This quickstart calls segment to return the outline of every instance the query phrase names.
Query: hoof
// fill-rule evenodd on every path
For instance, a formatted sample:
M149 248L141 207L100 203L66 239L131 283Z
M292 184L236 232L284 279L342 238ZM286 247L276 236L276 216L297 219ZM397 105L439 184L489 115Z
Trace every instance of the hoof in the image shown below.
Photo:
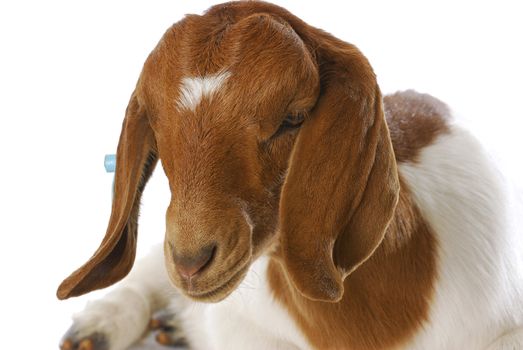
M72 327L66 334L60 343L59 350L107 350L109 349L105 336L99 333L95 333L87 336L79 337Z
M187 346L187 342L184 336L180 326L174 315L167 313L162 312L156 315L152 318L149 324L149 329L153 332L155 340L160 344L164 346L173 347Z

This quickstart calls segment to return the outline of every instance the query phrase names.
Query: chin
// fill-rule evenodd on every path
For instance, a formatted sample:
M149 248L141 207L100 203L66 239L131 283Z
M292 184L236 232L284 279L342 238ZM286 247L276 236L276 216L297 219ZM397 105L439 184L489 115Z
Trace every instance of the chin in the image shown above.
M220 272L214 272L210 270L198 277L193 281L189 281L182 279L173 267L168 268L169 277L173 285L184 295L192 300L199 302L212 303L216 303L222 301L235 291L240 285L246 276L251 264L250 258L246 263L240 264Z

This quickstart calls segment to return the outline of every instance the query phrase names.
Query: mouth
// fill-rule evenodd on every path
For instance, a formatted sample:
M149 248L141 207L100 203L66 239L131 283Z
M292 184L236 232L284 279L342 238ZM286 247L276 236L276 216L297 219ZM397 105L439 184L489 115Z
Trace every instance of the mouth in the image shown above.
M248 270L249 266L247 261L243 266L236 271L222 283L216 287L210 289L202 292L200 291L185 290L186 295L193 299L197 301L212 302L217 302L222 300L232 293L241 282L245 276Z

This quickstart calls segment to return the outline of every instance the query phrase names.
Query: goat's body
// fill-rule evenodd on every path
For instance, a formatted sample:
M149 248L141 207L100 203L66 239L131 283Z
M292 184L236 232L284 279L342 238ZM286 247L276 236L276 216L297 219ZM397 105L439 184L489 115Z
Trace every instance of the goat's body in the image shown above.
M399 162L399 172L411 193L415 204L430 227L436 242L436 274L427 319L415 330L414 335L389 348L421 350L502 349L523 349L523 238L521 218L523 213L520 200L514 196L492 162L477 141L465 129L451 124L448 130L419 151L415 161ZM75 326L85 333L98 331L107 335L110 344L116 349L124 348L139 338L149 318L155 310L170 305L178 316L189 343L196 349L308 349L313 347L285 306L275 298L269 282L267 269L269 257L263 257L254 263L242 285L225 300L216 304L194 303L177 294L170 287L163 263L163 251L158 249L142 262L109 298L93 304L77 317ZM107 303L128 311L125 317L117 319L111 317L114 309L107 308ZM101 318L109 318L118 324L96 322ZM316 319L319 325L326 321L320 318ZM361 324L362 328L373 327L369 324ZM347 349L355 348L353 344L346 344Z
M518 349L523 347L521 332L523 317L522 225L518 224L522 211L518 200L510 196L511 192L507 184L475 138L461 127L452 126L449 134L440 136L436 142L421 151L419 162L413 164L405 163L400 165L400 171L412 191L415 202L430 225L438 243L437 274L434 294L428 321L412 341L410 349L486 349L497 338L520 327L519 334L508 349Z

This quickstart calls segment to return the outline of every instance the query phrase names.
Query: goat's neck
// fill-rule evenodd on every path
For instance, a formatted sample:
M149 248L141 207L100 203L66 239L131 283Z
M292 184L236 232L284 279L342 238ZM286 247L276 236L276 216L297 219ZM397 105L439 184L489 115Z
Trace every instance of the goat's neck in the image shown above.
M433 234L414 203L405 182L401 181L400 198L393 218L381 244L370 258L344 280L344 295L341 301L334 303L312 301L304 297L293 286L278 258L272 258L269 264L268 274L269 282L275 296L288 310L313 346L320 348L338 349L386 348L402 342L409 338L427 317L436 271L436 244Z

